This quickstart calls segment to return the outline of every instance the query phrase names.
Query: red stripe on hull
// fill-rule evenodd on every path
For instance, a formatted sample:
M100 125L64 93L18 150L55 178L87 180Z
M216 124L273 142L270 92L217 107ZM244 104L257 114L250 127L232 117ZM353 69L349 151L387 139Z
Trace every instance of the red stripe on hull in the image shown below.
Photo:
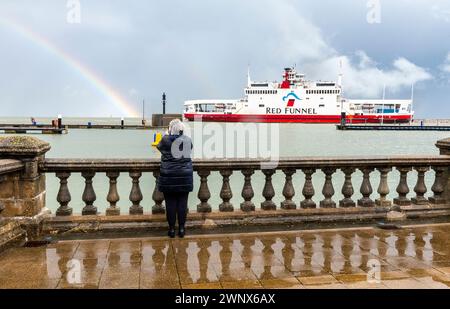
M264 115L235 114L184 114L185 118L190 121L194 121L194 117L199 117L202 121L219 122L249 122L272 123L340 123L341 119L340 115ZM375 115L356 115L352 116L346 116L346 123L381 123L382 121L386 123L403 123L408 122L412 119L412 115L407 115L385 116L383 117Z

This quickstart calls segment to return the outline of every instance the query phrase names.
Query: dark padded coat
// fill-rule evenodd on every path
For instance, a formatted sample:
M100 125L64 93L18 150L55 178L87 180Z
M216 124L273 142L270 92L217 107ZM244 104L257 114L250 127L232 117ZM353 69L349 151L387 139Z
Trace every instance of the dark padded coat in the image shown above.
M158 179L158 191L165 193L172 193L189 192L193 191L193 167L191 158L192 146L192 141L188 136L182 135L164 135L157 147L161 154L161 160L160 175Z

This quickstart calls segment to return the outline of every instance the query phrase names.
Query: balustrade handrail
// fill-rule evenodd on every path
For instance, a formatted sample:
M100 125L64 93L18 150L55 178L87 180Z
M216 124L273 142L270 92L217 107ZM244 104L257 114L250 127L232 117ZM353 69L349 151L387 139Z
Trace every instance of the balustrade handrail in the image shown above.
M23 164L20 160L6 159L1 159L0 162L0 175L8 174L14 172L18 171L24 168L24 162Z
M439 166L444 166L450 164L450 156L445 155L425 156L413 156L397 155L395 156L374 156L328 157L283 157L278 160L272 169L314 167L362 167L416 166L423 165L428 166L432 165ZM145 171L154 171L160 168L160 159L46 159L40 165L41 172L52 172L63 171L80 172L88 170L94 170L98 172L117 171L128 171L132 170ZM271 161L264 159L255 159L241 158L221 159L197 159L193 160L194 170L200 170L204 169L212 171L218 171L222 169L240 170L245 168L258 169Z

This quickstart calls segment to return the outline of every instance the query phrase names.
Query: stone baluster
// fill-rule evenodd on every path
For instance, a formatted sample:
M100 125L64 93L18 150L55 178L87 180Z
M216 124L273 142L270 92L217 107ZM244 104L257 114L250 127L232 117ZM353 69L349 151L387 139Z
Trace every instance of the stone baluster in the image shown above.
M207 213L212 211L211 207L207 200L209 200L211 196L208 185L207 178L210 174L210 171L206 170L200 170L199 169L198 174L200 177L200 187L198 193L198 197L201 202L197 206L197 212L202 213Z
M81 173L82 177L85 178L85 186L84 191L82 196L82 200L85 202L85 206L82 210L82 215L96 215L97 213L97 209L98 208L93 205L96 200L96 195L93 186L93 181L92 180L95 175L95 172L91 171L86 171Z
M430 170L428 166L419 166L414 169L418 172L418 176L416 186L414 187L414 191L416 194L416 196L410 200L417 205L425 205L429 203L429 202L424 196L427 191L427 188L425 182L425 173Z
M370 181L370 173L375 169L366 167L361 169L361 170L363 174L363 180L360 189L360 191L363 196L362 198L358 200L358 206L365 207L373 207L375 203L374 202L370 197L373 191Z
M392 169L391 167L382 167L377 169L380 173L380 181L379 186L377 191L380 196L376 201L375 200L377 206L384 207L388 207L392 205L391 201L387 200L387 196L390 192L388 183L387 179L388 177L388 173L393 170Z
M241 195L243 197L244 201L244 202L240 204L240 206L241 210L246 212L253 211L255 210L255 206L253 202L251 201L254 196L254 193L251 182L251 177L254 173L254 169L245 169L241 171L244 176L244 183Z
M130 215L142 215L143 213L143 207L139 203L143 200L143 196L140 187L139 180L142 175L142 172L134 171L133 171L129 173L129 174L132 179L132 186L129 198L132 203L132 205L129 210Z
M110 205L106 210L106 214L107 216L111 216L120 215L120 209L121 208L117 207L117 203L120 199L117 188L117 179L121 173L117 172L107 172L106 175L109 179L109 191L107 196L107 200L110 204Z
M272 182L272 176L275 172L275 170L273 169L263 169L262 172L264 173L265 177L265 183L262 194L265 199L265 201L261 203L261 209L266 210L276 210L276 206L274 202L272 200L275 195L275 193Z
M72 215L73 210L72 208L68 206L71 200L71 195L68 186L68 178L70 177L71 173L67 172L57 172L56 177L60 179L60 185L59 190L57 196L57 200L60 205L56 212L56 216L68 216Z
M229 177L233 174L232 170L226 170L220 170L220 174L222 175L223 179L222 187L220 192L220 196L223 202L219 205L219 211L222 212L230 212L234 211L234 208L230 201L233 195L232 192L229 181Z
M292 201L292 199L295 194L295 190L293 186L292 179L292 175L297 171L294 169L289 168L287 169L282 169L285 174L285 184L282 192L285 199L281 204L281 208L284 209L296 209L296 205L294 201Z
M312 181L312 176L315 172L315 169L311 168L304 168L302 170L305 175L305 181L304 186L302 192L305 198L300 204L300 207L305 209L310 208L316 208L316 204L312 199L315 193L314 187Z
M340 208L341 207L355 207L355 202L351 199L352 195L353 197L354 191L352 183L352 175L355 171L355 168L350 167L346 167L346 168L341 169L345 176L345 180L341 191L344 197L339 203Z
M152 206L152 214L163 214L165 213L165 209L162 203L163 203L164 199L164 194L158 190L158 180L160 173L159 169L155 171L153 171L153 175L155 179L155 185L154 190L152 195L152 199L155 203L156 204Z
M431 189L433 193L433 196L429 198L429 201L433 204L445 204L446 202L445 198L443 196L445 184L444 183L444 173L447 169L447 167L443 166L434 166L432 167L435 172L435 180L433 185Z
M322 193L325 196L324 200L320 201L320 207L323 208L334 208L336 207L336 203L332 200L332 196L333 196L335 192L333 186L332 180L332 176L335 172L336 170L337 169L329 167L325 167L327 168L322 168L322 170L325 174L325 180L323 188Z
M396 190L399 195L397 198L394 198L394 203L399 206L406 206L411 204L411 201L406 197L409 192L409 190L407 182L407 173L413 169L410 167L397 167L397 169L400 173L400 180Z

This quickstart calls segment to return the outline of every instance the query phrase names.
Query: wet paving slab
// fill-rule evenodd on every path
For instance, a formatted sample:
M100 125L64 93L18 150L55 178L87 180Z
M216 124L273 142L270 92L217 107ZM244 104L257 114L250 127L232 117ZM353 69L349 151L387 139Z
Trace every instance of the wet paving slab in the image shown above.
M345 229L271 232L260 233L188 236L183 239L171 239L159 237L88 240L65 240L38 247L12 248L0 254L0 288L91 289L105 288L150 289L154 288L167 289L240 289L244 288L309 289L313 288L340 289L394 289L399 288L416 289L446 289L450 287L450 224L435 224L431 225L407 226L393 231L369 227Z

